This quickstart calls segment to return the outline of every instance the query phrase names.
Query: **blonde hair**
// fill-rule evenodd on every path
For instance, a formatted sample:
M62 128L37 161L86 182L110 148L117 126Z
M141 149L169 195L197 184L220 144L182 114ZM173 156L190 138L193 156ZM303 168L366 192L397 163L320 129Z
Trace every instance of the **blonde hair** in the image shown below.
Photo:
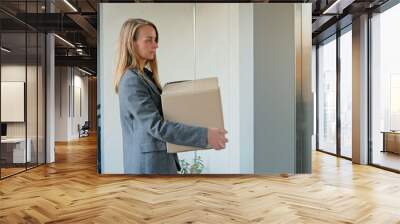
M137 53L134 47L134 43L137 39L138 31L140 27L148 25L154 27L156 34L156 42L158 42L158 31L155 25L147 20L141 19L129 19L125 21L121 28L118 44L117 59L115 74L114 87L117 94L118 92L119 84L121 80L127 69L131 69L132 68L137 70L139 74L143 76L144 72L144 68L148 65L153 75L154 80L156 85L161 89L162 89L159 79L157 63L156 55L153 60L148 60L144 66L140 65Z

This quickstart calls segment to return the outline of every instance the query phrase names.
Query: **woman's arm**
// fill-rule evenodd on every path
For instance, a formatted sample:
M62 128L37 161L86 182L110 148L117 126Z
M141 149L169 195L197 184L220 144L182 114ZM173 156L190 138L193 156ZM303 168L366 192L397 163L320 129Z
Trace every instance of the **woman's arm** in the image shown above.
M124 76L125 81L121 83L119 91L120 97L120 103L125 104L129 112L138 120L142 127L150 133L154 138L175 144L205 148L206 148L208 143L208 129L204 127L192 126L181 123L168 121L163 119L150 95L149 90L144 86L146 85L142 79L136 75L132 75L128 73Z

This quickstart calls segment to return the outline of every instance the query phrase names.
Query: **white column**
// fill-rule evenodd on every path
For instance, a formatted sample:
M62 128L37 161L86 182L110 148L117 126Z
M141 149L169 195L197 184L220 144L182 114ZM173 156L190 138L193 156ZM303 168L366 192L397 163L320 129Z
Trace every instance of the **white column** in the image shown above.
M50 163L55 162L55 147L54 143L55 129L55 47L54 34L50 33L46 35L46 97L46 156L46 163ZM54 12L54 5L50 2L46 2L47 12Z
M46 37L46 43L47 47L46 56L47 65L46 72L46 86L47 90L46 95L46 104L47 102L46 111L46 153L46 163L51 163L55 161L55 148L54 144L55 124L55 71L54 73L55 62L54 49L55 47L53 34L49 33Z
M367 164L368 152L368 81L368 66L367 62L368 50L368 42L367 38L368 30L368 15L363 15L353 20L352 28L352 53L353 51L352 60L353 63L352 70L353 75L352 90L353 97L352 104L352 162L360 164Z

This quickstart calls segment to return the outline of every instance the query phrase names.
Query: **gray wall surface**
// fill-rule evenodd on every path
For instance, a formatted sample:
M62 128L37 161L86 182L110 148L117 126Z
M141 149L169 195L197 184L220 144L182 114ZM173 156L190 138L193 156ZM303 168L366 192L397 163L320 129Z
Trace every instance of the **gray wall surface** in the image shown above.
M310 167L311 158L312 111L312 99L303 99L302 93L311 93L311 76L310 65L306 68L311 59L311 37L302 35L303 30L307 25L311 26L311 19L308 24L300 23L302 16L312 16L307 14L302 15L303 5L306 11L311 5L292 4L254 4L254 173L296 173L298 165ZM308 54L304 54L302 47L308 47ZM303 38L310 38L308 46L304 46L303 40L307 44L308 40ZM311 113L307 116L302 116L304 112ZM301 90L302 86L309 89ZM305 119L311 115L311 119ZM300 161L303 164L296 164ZM306 63L304 68L302 63ZM303 159L298 160L299 156Z

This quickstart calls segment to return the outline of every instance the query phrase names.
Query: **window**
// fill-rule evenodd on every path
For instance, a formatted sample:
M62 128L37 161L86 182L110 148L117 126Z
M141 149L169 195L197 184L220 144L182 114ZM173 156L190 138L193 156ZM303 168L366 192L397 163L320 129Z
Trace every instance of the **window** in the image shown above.
M340 152L341 156L352 158L352 36L351 27L349 27L349 30L344 32L340 37L340 140L340 145L341 143Z
M371 19L371 61L371 103L370 119L371 123L370 128L372 145L371 152L372 164L373 164L396 170L400 170L400 93L400 65L399 61L400 43L400 31L397 24L400 20L400 3L382 13L374 15Z
M332 153L336 153L336 125L336 80L336 40L333 36L332 40L325 43L319 46L318 51L318 99L318 149Z

